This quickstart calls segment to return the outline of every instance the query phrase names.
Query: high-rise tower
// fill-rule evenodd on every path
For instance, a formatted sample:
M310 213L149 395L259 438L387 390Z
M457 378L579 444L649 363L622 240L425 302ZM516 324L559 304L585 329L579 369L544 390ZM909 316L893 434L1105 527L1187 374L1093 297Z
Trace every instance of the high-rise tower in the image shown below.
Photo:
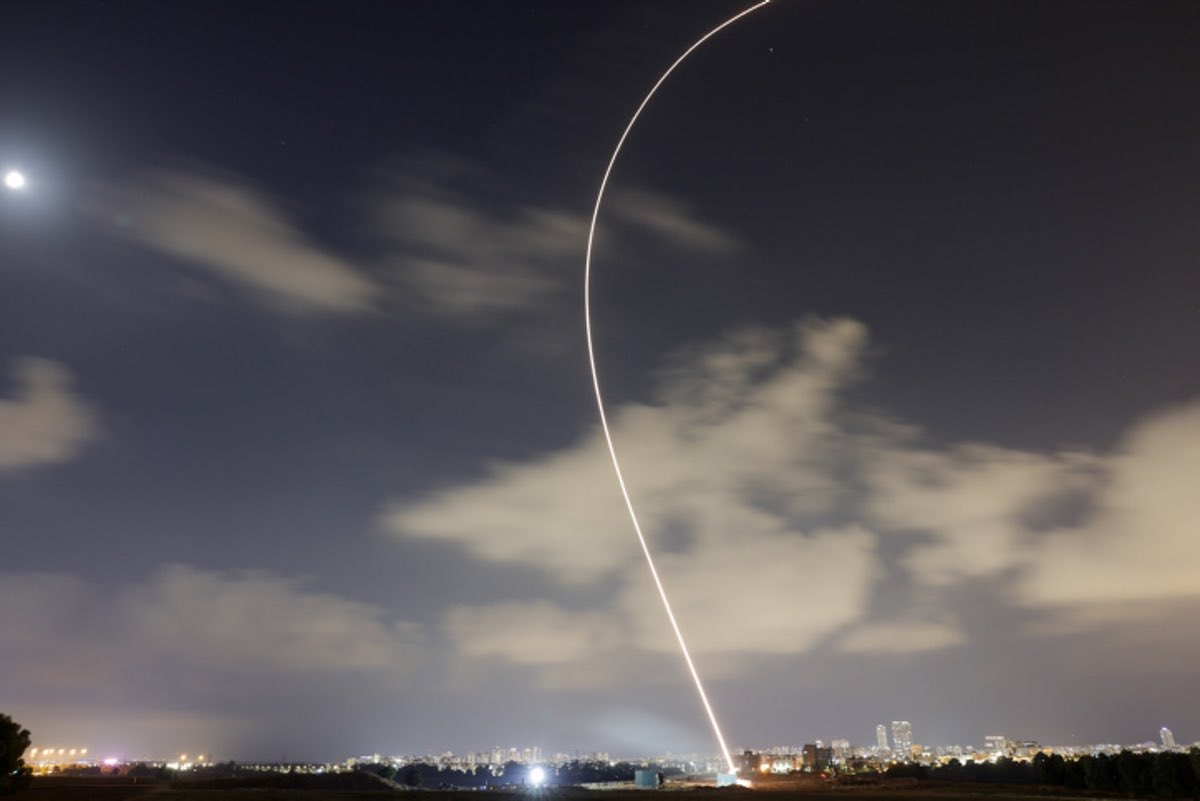
M876 728L876 734L877 750L880 752L886 752L889 750L887 729L884 724L878 724Z
M892 721L893 750L903 759L907 759L911 758L913 738L911 724L907 721Z
M1176 748L1176 742L1172 731L1166 727L1162 727L1159 732L1163 748Z

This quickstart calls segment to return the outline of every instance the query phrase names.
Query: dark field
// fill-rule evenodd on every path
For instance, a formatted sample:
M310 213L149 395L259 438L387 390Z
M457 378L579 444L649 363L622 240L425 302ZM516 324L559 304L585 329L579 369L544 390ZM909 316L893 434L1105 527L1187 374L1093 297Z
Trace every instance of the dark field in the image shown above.
M663 795L678 801L720 801L748 801L748 795L768 796L769 801L812 799L819 801L916 801L927 798L936 801L1031 801L1035 799L1092 799L1100 797L1081 792L1056 793L1050 788L1023 786L988 786L901 782L873 787L834 786L809 778L798 780L779 779L766 782L753 790L679 784L656 791L626 789L592 790L577 788L546 788L538 790L414 790L395 788L370 775L358 773L317 776L259 777L201 782L137 780L120 777L66 778L40 778L26 791L14 797L15 801L124 801L129 798L150 801L219 801L223 799L242 799L246 801L371 801L379 798L394 801L664 801Z

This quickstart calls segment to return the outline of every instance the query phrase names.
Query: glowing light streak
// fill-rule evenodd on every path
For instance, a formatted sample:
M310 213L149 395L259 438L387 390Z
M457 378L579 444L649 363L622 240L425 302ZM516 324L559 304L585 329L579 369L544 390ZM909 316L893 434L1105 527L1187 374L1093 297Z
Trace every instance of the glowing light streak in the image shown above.
M617 480L635 531L661 600L680 648L730 772L736 775L736 767L685 641L683 634L674 614L665 589L654 562L624 479L611 434L604 405L596 363L591 310L591 283L592 255L597 223L605 191L621 149L641 114L660 87L681 63L707 40L745 16L769 4L772 0L762 0L718 25L695 42L676 59L659 78L634 112L615 146L602 178L590 222L585 258L584 310L587 347L593 386L603 431Z

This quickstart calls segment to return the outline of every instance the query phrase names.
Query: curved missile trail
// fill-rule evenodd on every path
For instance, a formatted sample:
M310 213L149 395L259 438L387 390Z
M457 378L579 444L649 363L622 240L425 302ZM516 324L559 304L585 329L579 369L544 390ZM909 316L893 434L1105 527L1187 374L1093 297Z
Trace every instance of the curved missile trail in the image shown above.
M623 145L641 114L659 88L679 65L693 52L714 35L743 17L768 4L771 0L761 1L731 17L704 35L683 52L658 79L639 105L626 126L613 151L602 178L592 214L586 246L584 298L585 324L589 362L595 395L603 431L617 480L639 542L678 643L730 772L736 774L736 768L677 621L643 533L623 476L612 438L605 410L596 364L591 311L591 272L593 247L598 218L609 179Z

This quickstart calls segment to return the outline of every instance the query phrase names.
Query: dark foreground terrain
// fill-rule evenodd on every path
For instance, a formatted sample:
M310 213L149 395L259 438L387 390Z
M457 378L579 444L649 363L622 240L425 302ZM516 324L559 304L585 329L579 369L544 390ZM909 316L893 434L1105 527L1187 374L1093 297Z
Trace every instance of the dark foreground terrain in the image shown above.
M276 776L202 781L133 779L124 777L39 778L13 801L125 801L132 798L153 801L369 801L387 799L391 801L666 801L663 796L679 801L727 801L748 801L748 795L768 796L770 801L813 799L820 801L917 801L922 798L937 801L1032 801L1036 799L1094 799L1102 796L1080 792L1056 792L1056 788L1029 786L987 786L905 781L866 786L831 785L809 777L794 780L776 779L760 783L756 789L716 788L685 783L672 784L659 791L625 789L597 790L562 788L494 790L439 790L399 788L364 772L313 776Z

